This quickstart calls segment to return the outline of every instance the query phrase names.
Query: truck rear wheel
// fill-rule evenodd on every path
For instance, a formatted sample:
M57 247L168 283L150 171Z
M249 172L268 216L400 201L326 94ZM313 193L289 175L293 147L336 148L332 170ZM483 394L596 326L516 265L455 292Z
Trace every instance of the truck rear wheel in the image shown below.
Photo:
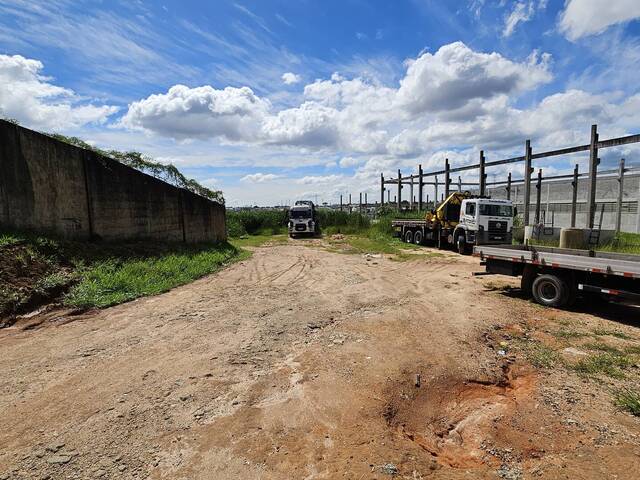
M414 233L414 237L413 240L416 245L421 245L423 242L423 235L422 231L418 230Z
M413 233L411 230L407 230L405 233L404 238L405 242L408 243L412 243L413 241Z
M566 305L569 299L570 293L568 284L565 280L555 275L547 274L537 276L533 282L532 289L533 296L537 303L545 306L554 307L562 307Z

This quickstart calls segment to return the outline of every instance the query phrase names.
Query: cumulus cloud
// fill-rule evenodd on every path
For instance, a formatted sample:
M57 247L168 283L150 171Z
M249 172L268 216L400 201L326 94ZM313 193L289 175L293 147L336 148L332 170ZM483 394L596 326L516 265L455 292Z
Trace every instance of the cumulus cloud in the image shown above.
M488 99L498 95L509 95L518 94L548 82L553 78L549 70L550 55L546 54L539 55L535 52L523 63L514 62L497 53L483 53L474 51L461 42L456 42L440 48L435 54L425 53L416 60L409 62L406 76L401 80L397 98L401 105L414 115L430 111L451 111L461 108L474 99Z
M282 177L280 175L272 174L265 174L258 172L258 173L246 175L240 179L241 182L252 183L262 183L275 180Z
M285 84L290 85L298 83L301 81L301 76L297 74L295 74L291 72L287 72L282 75L282 79Z
M640 2L636 0L568 0L565 10L561 13L559 26L560 30L570 40L574 41L583 37L600 33L606 30L609 26L636 19L640 17Z
M85 103L71 90L50 83L51 79L40 74L44 67L40 61L23 57L19 55L10 56L6 55L0 55L0 115L16 119L25 125L36 129L55 130L76 127L91 123L104 123L110 115L117 112L118 108L113 106L98 106Z
M250 141L257 138L262 121L270 108L270 102L259 97L248 87L226 87L222 91L209 86L192 88L182 85L177 85L170 88L166 94L156 94L131 104L120 124L128 128L151 131L164 136L178 139L195 138L220 138L232 141Z

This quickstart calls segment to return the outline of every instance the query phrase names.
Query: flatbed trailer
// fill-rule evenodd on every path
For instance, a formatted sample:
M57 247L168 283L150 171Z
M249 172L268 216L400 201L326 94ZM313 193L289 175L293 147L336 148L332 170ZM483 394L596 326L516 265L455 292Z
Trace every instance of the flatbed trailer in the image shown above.
M562 307L572 305L578 296L608 296L627 300L640 305L640 255L625 254L521 245L481 245L474 247L474 256L479 256L488 273L523 277L521 284L523 292L532 295L537 302L545 306Z

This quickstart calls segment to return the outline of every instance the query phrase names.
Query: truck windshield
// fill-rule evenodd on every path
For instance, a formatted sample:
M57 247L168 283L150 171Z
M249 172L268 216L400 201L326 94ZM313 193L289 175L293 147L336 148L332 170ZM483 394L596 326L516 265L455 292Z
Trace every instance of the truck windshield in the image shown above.
M298 209L294 210L290 210L290 218L295 219L300 219L309 218L313 215L311 215L311 211L307 209Z
M480 204L479 211L481 215L488 216L492 216L511 217L513 214L511 205L495 204Z

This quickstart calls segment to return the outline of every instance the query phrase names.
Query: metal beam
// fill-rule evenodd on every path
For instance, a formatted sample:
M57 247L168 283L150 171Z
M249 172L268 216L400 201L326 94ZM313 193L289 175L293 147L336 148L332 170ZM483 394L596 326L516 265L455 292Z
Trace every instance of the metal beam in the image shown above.
M539 169L538 174L536 185L536 196L535 219L535 223L536 225L540 223L540 213L541 197L542 175L542 169Z
M380 202L381 206L385 205L384 204L384 199L385 185L384 176L381 172L381 188L380 195L381 193Z
M421 211L423 210L423 191L424 183L422 166L420 163L418 166L418 176L419 174L418 181L418 210Z
M483 198L486 194L486 180L487 176L485 172L485 159L483 150L480 151L479 175L479 195Z
M616 226L616 233L619 233L621 229L622 203L623 199L623 189L624 173L625 169L624 167L625 163L625 159L623 157L620 161L618 177L619 188L618 191L617 207Z
M448 198L449 194L450 180L450 166L448 158L445 158L445 198Z
M397 181L398 185L397 200L397 206L399 212L401 209L401 200L402 180L402 176L400 171L398 168L398 177Z
M592 125L591 130L591 136L589 164L589 178L587 200L587 229L593 229L594 223L596 204L596 183L597 169L599 161L598 156L598 149L597 145L598 141L597 125Z
M571 228L575 228L576 223L577 201L578 188L579 174L579 166L577 163L574 168L573 178L572 183L572 195L571 218Z
M531 160L532 150L530 144L530 140L526 140L525 145L525 158L524 181L524 210L523 214L524 226L529 226L529 216L531 185L531 172L532 174Z

